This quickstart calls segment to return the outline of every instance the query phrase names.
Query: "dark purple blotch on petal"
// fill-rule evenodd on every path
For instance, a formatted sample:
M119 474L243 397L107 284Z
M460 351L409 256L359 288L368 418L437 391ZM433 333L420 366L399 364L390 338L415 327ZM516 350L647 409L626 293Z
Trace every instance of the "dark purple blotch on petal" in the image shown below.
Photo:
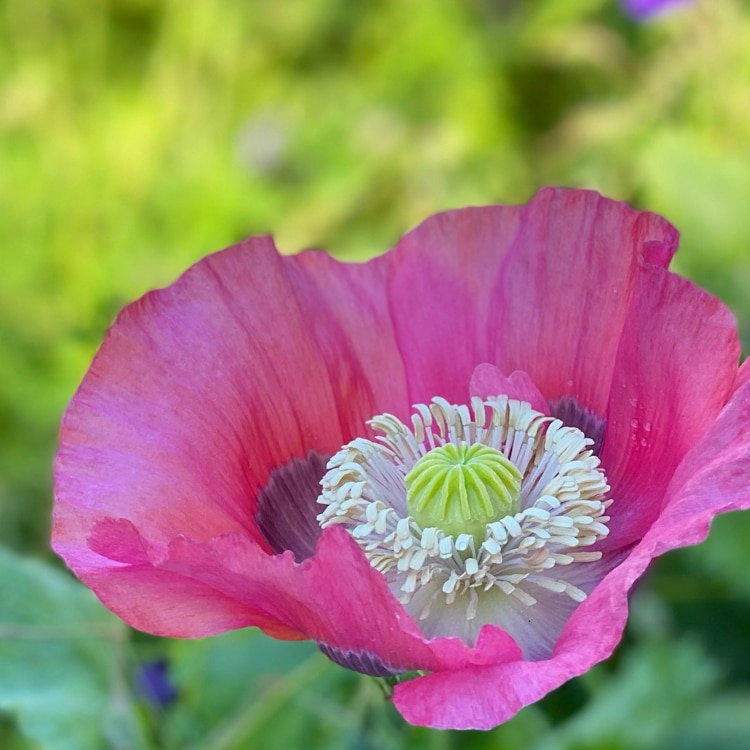
M324 475L329 457L315 451L310 451L305 459L295 458L272 471L267 485L260 491L256 516L258 527L275 554L279 554L287 550L292 551L298 563L314 555L321 530L316 518L321 509L317 502L320 491L320 481Z
M561 420L566 426L575 427L581 430L586 436L594 441L591 450L598 455L602 445L606 428L606 420L582 405L573 396L565 396L549 403L551 416Z
M387 678L397 676L402 670L393 669L385 664L378 656L366 651L346 651L325 643L318 643L321 652L338 665L357 672L371 676Z

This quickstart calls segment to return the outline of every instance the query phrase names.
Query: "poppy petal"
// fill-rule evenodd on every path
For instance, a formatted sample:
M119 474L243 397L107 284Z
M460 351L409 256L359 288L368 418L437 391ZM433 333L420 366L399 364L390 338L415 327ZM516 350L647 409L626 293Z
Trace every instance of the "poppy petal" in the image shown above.
M667 487L678 465L713 422L727 399L735 381L740 348L733 316L721 302L686 280L662 268L644 264L637 281L630 310L621 336L607 415L607 430L601 455L614 500L610 510L610 534L604 546L611 549L629 544L643 536L664 506Z
M384 294L385 274L383 265L342 265L322 253L309 252L292 258L279 256L268 237L249 241L200 261L169 288L150 293L125 309L113 325L65 415L56 465L56 501L52 544L76 572L89 571L98 564L106 572L113 570L108 557L91 551L88 537L97 524L111 518L129 520L151 546L160 547L181 535L198 541L240 532L268 552L277 552L254 520L258 501L274 470L306 457L312 449L329 456L364 430L365 421L385 405L397 413L406 409L406 386ZM133 540L118 541L110 535L111 551L119 555ZM281 517L294 508L279 507Z

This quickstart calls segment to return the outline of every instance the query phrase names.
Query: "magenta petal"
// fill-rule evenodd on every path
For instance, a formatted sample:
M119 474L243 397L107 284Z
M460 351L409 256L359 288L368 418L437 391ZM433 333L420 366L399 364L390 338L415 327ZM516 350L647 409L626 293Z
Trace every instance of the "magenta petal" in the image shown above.
M496 367L487 363L477 365L472 375L469 388L471 396L477 396L483 399L494 396L506 395L510 398L528 402L534 409L544 414L549 414L549 409L547 403L527 373L520 371L513 371L508 378Z
M315 641L329 644L344 650L368 651L374 653L387 665L396 669L415 669L421 664L435 664L430 652L415 625L393 598L383 578L373 569L352 539L342 529L331 529L322 535L315 556L298 566L289 555L273 557L264 555L240 536L218 538L207 544L197 544L186 539L175 540L163 565L185 576L199 581L253 609L257 610Z
M103 557L110 561L127 565L150 565L149 547L134 525L129 521L122 519L107 518L99 522L92 528L87 541L90 551Z
M308 638L340 652L369 656L371 661L385 665L393 674L416 669L443 670L517 659L521 653L513 639L497 627L484 628L476 648L471 649L456 639L436 639L429 644L400 604L393 597L383 577L373 569L352 539L341 529L330 529L322 535L315 556L300 565L289 555L267 556L248 538L235 533L199 543L180 536L163 550L149 547L129 521L108 521L97 525L88 541L95 551L106 551L128 539L131 550L123 550L135 562L82 572L82 580L95 590L104 603L134 627L158 634L180 637L199 637L238 627L256 626L275 637L285 639Z
M750 357L743 362L738 371L736 380L735 381L733 389L733 393L743 387L746 383L750 382Z
M169 549L150 546L130 521L122 519L108 519L95 525L88 538L89 550L113 562L106 565L92 556L93 565L79 567L78 574L109 608L134 627L152 633L177 637L202 637L241 627L258 626L278 638L297 639L304 636L254 607L250 607L200 581L169 570L165 563L169 555Z
M615 500L610 510L612 520L606 546L613 548L631 543L643 535L663 508L667 488L677 467L690 449L712 424L728 397L735 382L740 348L733 316L723 304L689 282L662 268L643 265L634 291L632 304L621 336L607 417L607 430L601 455Z
M479 648L470 649L455 639L439 639L428 645L413 621L393 597L383 577L373 569L353 540L341 529L332 528L322 535L315 555L302 564L296 564L290 555L270 556L264 554L244 536L230 535L199 543L181 537L173 541L163 559L153 562L154 576L169 574L191 586L202 587L220 601L232 601L237 612L245 611L246 624L257 625L274 636L284 638L305 637L340 651L366 655L395 673L416 669L442 669L517 657L520 652L510 637L495 628L483 635ZM192 634L193 626L185 623L182 627ZM140 569L137 578L146 578Z
M519 229L519 219L524 209L517 206L494 206L450 211L433 216L404 237L388 258L390 263L388 290L398 340L405 363L411 402L426 402L435 396L440 396L459 404L466 399L468 385L475 367L482 362L495 363L488 346L489 328L493 322L494 285L506 256Z
M606 409L619 336L625 320L641 255L666 265L676 249L679 235L666 221L651 213L637 212L624 203L608 200L591 191L544 189L527 206L499 206L448 212L431 218L403 238L391 258L389 285L397 337L405 360L411 401L425 401L438 394L455 401L465 398L465 387L478 363L491 363L504 372L525 371L547 401L570 395L601 416Z
M65 415L56 465L56 498L53 545L79 576L100 566L107 575L111 553L120 562L132 539L110 539L110 545L93 552L87 542L92 529L109 518L126 519L153 546L166 546L179 534L201 541L224 534L241 533L270 551L254 520L257 499L273 470L314 450L330 455L363 430L364 422L384 406L397 413L406 409L405 382L384 295L384 267L376 263L347 267L318 252L282 259L267 238L251 241L212 256L194 266L172 286L150 294L125 309L114 324Z
M518 658L520 651L510 636L496 628L487 628L481 635L477 648L471 649L456 639L437 639L428 643L413 620L393 597L383 577L373 569L359 548L343 529L332 528L323 533L315 555L300 565L294 563L290 556L267 557L240 537L223 537L201 546L184 539L176 540L162 566L198 581L295 631L304 633L305 637L343 652L366 654L395 673L413 670L445 670Z
M440 672L397 685L393 695L394 704L408 722L413 724L441 729L491 729L509 719L524 706L534 702L566 680L565 676L555 678L554 674L542 675L542 679L535 675L536 667L540 662L513 661L500 665L466 669L454 672Z
M384 580L371 567L352 540L340 529L331 530L321 538L317 555L301 566L288 555L268 556L246 536L234 534L199 542L179 536L165 549L151 548L129 521L109 520L96 525L88 541L95 552L120 555L126 538L131 549L124 550L133 562L81 572L81 577L111 609L136 628L174 637L199 637L238 627L257 626L274 637L288 639L309 638L347 650L369 650L399 670L425 665L434 669L438 664L411 621L394 600Z
M257 626L273 637L289 640L304 638L304 635L282 626L275 620L256 613L202 583L150 566L131 566L107 570L102 568L80 576L82 581L93 590L105 605L133 627L155 635L192 638L208 636L243 627Z
M750 508L750 417L750 368L747 359L740 370L740 385L734 392L729 402L711 427L691 450L677 470L670 483L666 509L651 531L652 535L659 537L663 544L683 546L700 542L705 538L712 517L717 513Z
M526 207L501 275L495 286L497 311L492 323L496 332L496 361L502 370L524 369L549 401L568 395L600 416L606 411L620 332L624 324L643 251L655 256L659 247L662 261L669 259L677 247L678 233L660 217L631 209L628 205L605 199L596 193L584 191L543 190Z
M142 519L152 533L159 529L164 540L182 532L198 539L241 529L252 531L253 501L273 468L316 447L330 454L361 431L361 425L384 403L397 410L405 401L401 362L395 347L377 269L342 265L317 252L281 259L269 240L256 240L210 257L193 267L174 286L150 294L126 309L115 323L65 417L57 466L58 512L76 505L76 513L100 509L99 500L106 496L109 515Z

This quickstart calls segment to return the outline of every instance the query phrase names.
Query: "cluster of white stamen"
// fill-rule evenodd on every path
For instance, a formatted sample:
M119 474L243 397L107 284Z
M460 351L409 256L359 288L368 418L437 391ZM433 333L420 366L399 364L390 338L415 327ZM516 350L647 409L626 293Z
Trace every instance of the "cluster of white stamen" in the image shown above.
M448 605L460 600L465 603L468 619L475 617L480 593L495 588L526 605L535 605L534 585L581 602L587 594L564 579L564 565L599 560L601 552L582 551L608 534L606 510L612 502L604 496L610 490L598 459L588 448L593 443L579 430L536 411L527 403L501 396L484 400L473 398L470 406L453 404L436 397L430 405L416 405L411 428L389 414L377 416L369 423L381 434L373 441L361 438L348 443L329 462L318 502L326 507L318 517L321 527L343 524L364 551L373 567L383 573L404 604L408 604L417 591L428 584L433 591L419 617L427 618L433 600L442 592ZM487 524L482 542L471 534L446 535L440 528L421 528L409 514L406 501L405 478L417 461L430 451L445 444L482 444L497 449L518 468L522 476L518 512Z

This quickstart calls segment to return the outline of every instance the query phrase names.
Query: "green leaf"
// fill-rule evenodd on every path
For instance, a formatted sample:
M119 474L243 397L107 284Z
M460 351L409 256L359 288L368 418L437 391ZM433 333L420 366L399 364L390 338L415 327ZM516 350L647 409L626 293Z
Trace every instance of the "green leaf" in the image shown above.
M750 692L745 691L736 693L724 693L699 709L695 714L686 718L673 741L664 746L663 750L731 750L744 747L750 734Z
M68 576L39 561L21 558L0 547L0 578L3 582L0 602L0 709L14 717L21 733L45 750L97 750L104 748L135 750L145 746L123 671L123 658L128 631L125 625L107 611L88 590Z
M593 690L591 700L582 710L546 739L532 746L534 750L657 750L671 741L684 722L686 716L691 716L709 700L718 678L716 666L695 641L685 639L677 641L655 641L644 643L626 652L616 672L608 675L606 665L600 665L581 679Z
M212 749L254 746L259 731L268 732L268 726L281 715L285 728L298 727L318 718L309 712L295 708L290 722L289 709L299 698L300 693L333 672L344 673L337 669L309 642L283 642L274 640L255 630L245 629L206 639L169 641L168 647L171 675L178 689L179 700L166 717L164 732L166 746L181 750L187 746Z

